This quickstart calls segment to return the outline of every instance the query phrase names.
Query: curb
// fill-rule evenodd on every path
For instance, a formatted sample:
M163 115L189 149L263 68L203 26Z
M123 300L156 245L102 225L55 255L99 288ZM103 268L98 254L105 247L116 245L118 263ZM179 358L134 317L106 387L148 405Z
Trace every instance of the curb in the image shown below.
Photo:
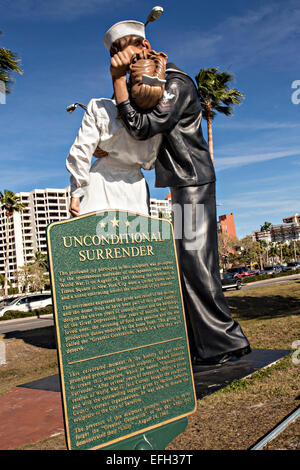
M40 320L48 318L53 318L53 314L45 314L47 315L43 315L40 317L35 316L25 317L21 317L13 319L7 320L0 320L0 325L4 325L6 324L13 323L21 321L28 321L36 319L36 320Z
M242 283L243 286L250 285L257 285L263 283L267 284L272 283L274 283L274 281L278 282L286 280L295 280L300 279L300 274L294 274L296 275L285 276L274 278L269 279L265 279L257 281ZM296 276L298 277L295 277Z

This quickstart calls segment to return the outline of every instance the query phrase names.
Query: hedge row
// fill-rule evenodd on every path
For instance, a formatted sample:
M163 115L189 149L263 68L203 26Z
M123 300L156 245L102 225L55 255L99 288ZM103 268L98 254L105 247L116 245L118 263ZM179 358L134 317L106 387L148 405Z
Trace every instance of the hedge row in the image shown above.
M36 315L38 317L44 315L52 314L53 313L53 309L51 305L43 308L37 309L36 309L30 312L21 312L16 310L16 311L10 310L12 311L7 311L1 318L0 316L0 321L22 318L31 317Z
M20 318L31 317L36 315L38 317L43 315L52 314L53 312L53 308L51 305L46 307L34 310L30 312L11 311L7 311L1 318L0 316L0 321ZM297 273L297 271L291 270L289 271L283 272L275 274L267 275L269 274L263 274L252 276L242 278L242 283L244 284L262 280L275 278L292 275ZM298 272L299 274L299 269Z
M263 274L252 276L247 276L242 278L243 285L245 283L249 283L262 280L276 278L286 276L288 276L299 273L299 271L289 270L289 271L277 273L275 274Z

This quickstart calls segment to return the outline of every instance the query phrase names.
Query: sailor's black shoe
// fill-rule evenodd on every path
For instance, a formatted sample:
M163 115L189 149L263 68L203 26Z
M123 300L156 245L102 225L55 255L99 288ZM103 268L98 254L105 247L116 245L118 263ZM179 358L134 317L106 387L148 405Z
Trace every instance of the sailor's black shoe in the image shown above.
M211 358L203 359L196 357L195 356L192 360L192 365L194 366L207 365L216 365L223 364L230 360L232 357L231 353L225 353L225 354L212 357Z
M252 347L248 346L234 351L232 351L206 359L202 359L198 357L193 357L192 361L192 365L194 366L209 365L221 365L225 363L234 358L239 358L250 353L251 353L251 348Z

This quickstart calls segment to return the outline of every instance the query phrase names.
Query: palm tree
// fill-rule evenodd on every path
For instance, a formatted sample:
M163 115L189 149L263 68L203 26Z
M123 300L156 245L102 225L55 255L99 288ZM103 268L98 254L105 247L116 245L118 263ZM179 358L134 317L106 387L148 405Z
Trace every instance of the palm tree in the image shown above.
M5 208L6 212L6 255L5 259L4 288L4 296L6 297L8 294L8 273L9 251L9 222L11 217L15 211L19 212L24 210L25 206L20 202L20 198L13 192L5 189L3 194L0 190L0 206Z
M291 261L292 257L293 257L293 253L292 249L291 244L288 244L284 243L282 249L283 259L284 257L285 262Z
M11 73L16 72L22 75L23 71L19 66L20 60L17 54L8 49L4 48L0 48L0 82L4 83L5 91L7 93L11 93L10 86L12 82ZM0 36L2 32L0 29Z
M236 89L229 88L230 82L233 80L234 76L228 72L220 72L218 68L214 67L205 69L201 69L195 77L197 83L199 96L204 118L207 122L209 152L214 163L213 148L212 122L217 112L228 116L233 114L233 104L241 104L244 98L244 95Z
M271 228L272 224L273 223L266 221L265 222L261 227L260 230L261 232L266 231L270 231L270 226Z
M48 255L40 251L36 251L34 255L34 262L38 264L40 268L44 269L45 272L50 270L49 269L48 262Z
M271 243L271 245L269 251L269 256L272 260L272 264L274 265L274 260L278 257L280 253L277 245L275 244L277 243Z

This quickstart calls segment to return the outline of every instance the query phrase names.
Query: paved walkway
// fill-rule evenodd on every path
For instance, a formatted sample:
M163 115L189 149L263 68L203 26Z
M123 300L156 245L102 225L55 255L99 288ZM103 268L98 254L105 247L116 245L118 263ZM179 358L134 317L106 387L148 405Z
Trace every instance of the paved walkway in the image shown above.
M4 395L0 397L0 450L10 450L17 449L27 444L31 444L64 432L64 426L59 378L57 374L16 387ZM262 350L256 349L249 354L237 360L230 361L222 366L199 366L194 369L194 379L197 398L200 399L228 385L234 380L246 377L256 371L269 366L288 354L290 350Z
M18 448L26 444L30 444L47 438L55 434L64 432L64 427L61 402L61 393L42 390L37 390L21 387L17 387L0 397L0 450L9 450Z

